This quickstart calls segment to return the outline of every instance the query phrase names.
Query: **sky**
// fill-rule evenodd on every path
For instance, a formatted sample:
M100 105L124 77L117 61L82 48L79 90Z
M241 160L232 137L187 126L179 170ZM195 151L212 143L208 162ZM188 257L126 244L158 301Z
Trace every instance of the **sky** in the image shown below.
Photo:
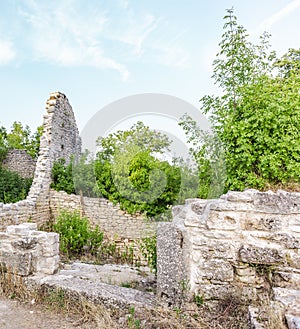
M212 62L218 50L218 44L221 40L223 20L227 8L233 7L239 21L247 30L252 41L256 42L264 30L272 34L270 42L280 56L290 48L300 48L300 0L184 0L49 0L0 0L0 84L1 108L0 125L10 128L14 121L19 121L30 126L32 130L42 123L46 102L50 92L59 91L66 94L74 111L78 126L81 130L94 114L105 106L126 96L145 93L160 93L178 97L199 108L199 100L203 95L216 93L212 78Z

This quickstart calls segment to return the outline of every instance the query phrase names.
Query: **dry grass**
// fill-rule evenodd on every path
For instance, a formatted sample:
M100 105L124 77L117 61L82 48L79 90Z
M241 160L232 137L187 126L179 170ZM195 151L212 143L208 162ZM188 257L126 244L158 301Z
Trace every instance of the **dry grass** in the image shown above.
M257 318L256 318L259 323L263 324L265 328L272 329L286 329L287 327L285 323L285 319L283 315L284 314L283 310L279 305L274 302L272 302L268 299L265 299L257 304L255 306L257 310Z
M300 192L300 183L298 182L288 182L284 184L282 183L275 184L271 184L267 183L264 188L263 191L267 191L270 190L274 192L276 192L279 190L283 190L289 192Z
M109 328L114 329L189 329L202 329L206 328L215 329L247 329L247 306L235 297L231 297L221 301L198 306L194 303L186 303L175 309L158 307L154 309L126 309L124 310L110 309L103 305L96 305L80 295L70 295L66 292L60 289L49 288L45 286L37 288L28 289L22 278L9 271L4 271L3 268L0 272L0 292L9 297L12 297L28 303L34 301L36 305L41 305L45 312L51 312L60 313L69 318L73 325L85 329L91 328L96 329L105 329ZM269 326L268 328L281 329L281 326L273 327Z

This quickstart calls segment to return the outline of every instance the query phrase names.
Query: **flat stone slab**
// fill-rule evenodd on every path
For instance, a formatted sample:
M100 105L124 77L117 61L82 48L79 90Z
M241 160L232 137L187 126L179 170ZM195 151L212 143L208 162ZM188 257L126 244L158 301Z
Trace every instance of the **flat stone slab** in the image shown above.
M96 304L101 304L113 308L125 309L131 306L139 308L155 308L158 304L155 295L150 293L144 292L134 289L122 287L102 282L104 275L115 274L113 278L114 282L122 283L126 278L126 282L137 278L142 279L144 277L138 274L140 270L134 269L128 266L106 265L92 265L80 263L74 263L61 270L56 275L45 275L39 274L26 278L26 281L29 286L43 287L51 289L60 289L75 297L79 295ZM112 280L107 277L106 280Z
M72 263L74 264L65 264L58 274L82 278L95 280L100 281L104 283L116 285L120 285L128 283L137 282L155 281L155 276L148 267L140 267L138 268L127 265L118 265L114 264L96 265L77 262Z

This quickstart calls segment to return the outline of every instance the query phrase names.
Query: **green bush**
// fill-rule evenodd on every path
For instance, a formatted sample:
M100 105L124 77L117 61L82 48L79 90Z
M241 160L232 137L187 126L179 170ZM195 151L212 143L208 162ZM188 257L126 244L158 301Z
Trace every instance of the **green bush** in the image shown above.
M26 198L32 184L32 178L23 178L16 173L3 168L0 165L0 202L5 203L14 203L18 201L22 200Z
M280 59L276 59L276 53L270 50L269 36L266 32L261 36L259 44L254 44L249 41L247 32L243 26L239 25L231 8L225 17L224 31L220 45L220 49L213 64L213 75L214 83L219 86L222 92L220 96L208 95L201 98L201 110L204 114L208 114L212 125L212 129L221 147L216 144L213 137L210 141L189 117L184 117L181 123L194 147L193 153L199 166L199 178L201 187L199 193L201 197L210 197L210 187L215 177L219 177L217 164L221 164L226 170L225 183L218 185L226 187L219 194L223 193L229 190L243 190L247 188L268 189L285 188L291 186L298 189L300 185L300 93L300 77L299 62L300 50L291 49ZM220 149L223 156L219 156Z
M85 196L90 197L94 197L101 196L98 189L94 172L94 161L89 158L89 154L87 151L83 154L82 154L78 162L75 162L72 158L69 164L66 164L66 160L62 158L56 161L53 166L51 174L52 178L51 188L52 188L58 191L64 191L69 194L80 193Z
M73 179L73 167L71 161L67 166L66 164L66 160L61 158L54 163L51 174L52 180L50 187L56 190L57 191L64 191L68 193L69 194L75 193L75 189Z
M125 152L116 158L115 163L105 160L99 158L95 163L95 169L96 177L100 193L114 203L119 203L121 208L125 210L129 213L143 213L148 217L152 217L163 213L178 199L181 183L181 177L180 168L171 165L166 161L160 161L151 156L149 151L141 151L133 155Z
M89 252L93 254L97 253L102 244L103 240L103 232L100 231L98 226L91 228L89 221L86 217L81 217L78 211L71 212L65 210L61 211L55 222L53 226L54 231L60 234L60 250L68 256L77 256L82 254L85 252Z

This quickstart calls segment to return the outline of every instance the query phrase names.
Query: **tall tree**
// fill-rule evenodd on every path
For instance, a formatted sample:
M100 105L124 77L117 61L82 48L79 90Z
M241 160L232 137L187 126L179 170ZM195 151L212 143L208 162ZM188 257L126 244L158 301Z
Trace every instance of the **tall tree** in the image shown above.
M271 186L275 187L280 185L300 182L300 98L299 51L291 50L278 61L274 52L270 51L269 34L265 33L260 37L260 43L256 45L250 42L246 30L238 24L231 8L225 17L224 31L220 45L220 50L214 63L214 73L212 77L214 81L222 90L221 96L205 96L200 100L202 112L208 114L212 123L215 135L222 145L226 166L226 176L225 191L229 189L242 190L247 187L264 189ZM191 140L199 144L197 155L201 174L208 165L206 181L210 180L214 170L211 165L211 161L216 155L208 150L214 145L214 140L203 139L203 135L195 133L186 119L181 122Z

